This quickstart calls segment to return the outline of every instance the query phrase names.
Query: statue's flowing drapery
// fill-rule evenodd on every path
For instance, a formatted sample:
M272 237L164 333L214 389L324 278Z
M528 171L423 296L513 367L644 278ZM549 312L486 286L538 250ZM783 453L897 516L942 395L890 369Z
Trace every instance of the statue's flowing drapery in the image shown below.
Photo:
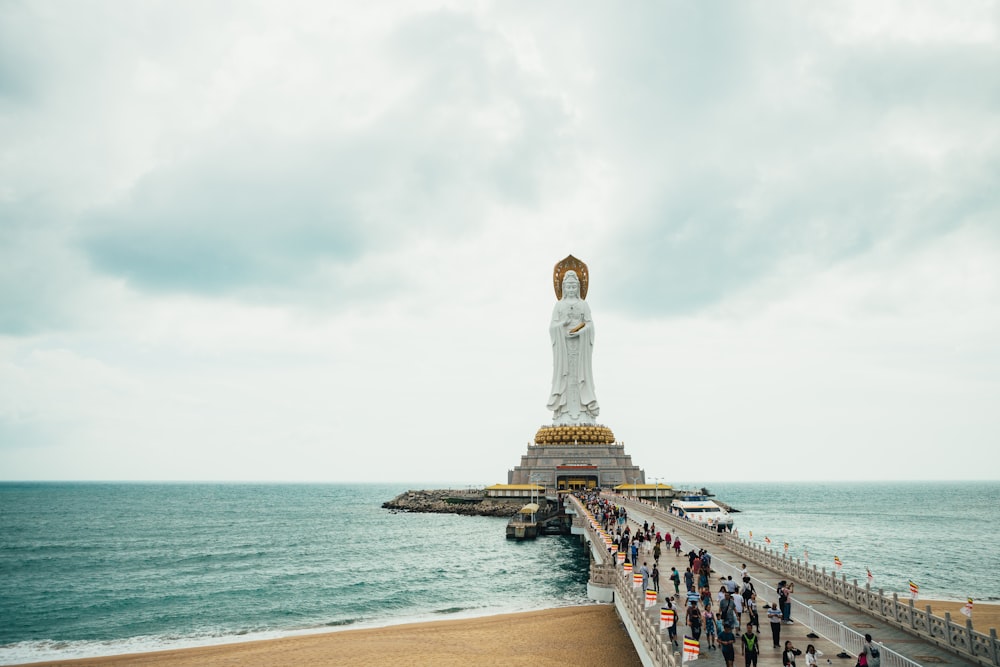
M600 409L595 395L592 365L592 353L594 341L594 326L589 305L583 300L565 293L555 305L549 327L553 353L553 376L548 408L553 412L553 424L594 424Z

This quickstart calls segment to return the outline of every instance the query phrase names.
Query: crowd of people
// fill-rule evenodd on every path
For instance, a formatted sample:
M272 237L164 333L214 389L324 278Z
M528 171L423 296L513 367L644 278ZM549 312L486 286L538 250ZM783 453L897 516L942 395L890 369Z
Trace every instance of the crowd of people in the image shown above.
M795 623L791 617L794 583L781 580L776 587L778 600L772 605L760 600L744 563L736 580L731 576L720 577L718 592L712 594L712 555L705 549L691 549L685 555L688 565L682 575L676 566L671 566L669 578L674 592L664 594L664 608L674 611L672 624L667 627L669 641L678 648L677 627L680 620L679 610L683 605L686 634L710 650L720 650L727 667L733 667L738 644L746 667L756 666L760 652L760 609L765 609L774 649L781 649L782 663L787 667L796 667L795 659L803 653L788 640L781 644L781 626ZM676 560L682 557L681 538L666 531L658 531L655 524L629 525L628 509L595 492L580 495L581 500L612 539L608 550L616 567L622 557L642 576L643 590L654 590L659 594L661 573L659 562L662 555L672 548ZM879 667L878 649L872 645L870 635L866 635L865 649L859 657L858 667ZM810 643L805 650L806 667L814 667L820 652ZM686 589L681 597L681 581Z

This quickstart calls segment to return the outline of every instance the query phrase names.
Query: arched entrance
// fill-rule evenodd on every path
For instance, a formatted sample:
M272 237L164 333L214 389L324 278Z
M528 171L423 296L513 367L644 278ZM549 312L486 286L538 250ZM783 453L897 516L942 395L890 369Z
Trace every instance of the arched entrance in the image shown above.
M584 475L574 474L572 475L561 475L557 477L557 488L560 490L574 490L589 489L597 487L599 478L595 475Z

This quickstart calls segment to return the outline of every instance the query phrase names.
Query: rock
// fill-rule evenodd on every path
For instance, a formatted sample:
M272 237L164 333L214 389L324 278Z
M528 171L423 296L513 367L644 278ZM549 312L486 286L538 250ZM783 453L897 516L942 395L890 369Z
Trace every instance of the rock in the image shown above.
M410 490L382 504L383 508L399 511L430 513L452 513L461 515L478 516L510 517L521 507L523 499L506 501L483 497L482 491L472 492L443 489L441 490Z

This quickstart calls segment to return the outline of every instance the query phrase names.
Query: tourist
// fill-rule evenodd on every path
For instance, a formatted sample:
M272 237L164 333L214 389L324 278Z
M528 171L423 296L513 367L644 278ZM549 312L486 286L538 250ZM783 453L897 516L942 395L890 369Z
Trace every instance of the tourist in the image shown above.
M681 551L682 549L680 537L676 537L673 544L673 547L675 551L675 557L680 557Z
M744 610L745 602L744 598L740 595L735 594L731 595L735 611L737 624L733 627L742 627L742 615Z
M634 540L633 540L631 544L631 562L634 568L636 564L638 556L638 546Z
M677 615L671 599L667 597L665 600L666 608L675 612L671 622L667 628L668 632L668 636L674 647L678 647L677 636Z
M782 619L781 610L775 605L764 605L768 610L767 615L771 628L774 649L780 648L780 638Z
M863 651L866 656L868 667L880 667L880 651L878 647L873 644L872 637L870 634L865 634L864 648Z
M644 591L649 590L649 583L650 571L645 560L639 570L639 572L642 576L642 590Z
M748 623L746 631L742 636L742 651L745 661L745 667L757 667L757 663L759 651L759 641L757 635L753 634L753 623Z
M692 604L697 605L700 599L698 593L692 589L687 592L687 604L690 605Z
M690 593L694 588L694 576L690 568L687 568L684 575L684 579L686 591Z
M822 652L818 652L812 644L808 644L805 654L805 659L807 667L817 667L818 663L817 658L822 655Z
M672 570L670 578L672 582L674 587L675 593L674 592L675 597L679 595L680 576L675 566L670 569Z
M790 640L785 641L782 657L782 664L786 667L795 667L795 657L802 654L801 650L795 648Z
M725 627L718 635L718 643L721 648L721 651L727 667L733 667L735 655L734 646L736 638L731 628Z
M755 589L752 582L749 577L744 577L744 583L743 588L741 594L745 601L749 601L755 592Z
M708 647L710 650L716 648L716 633L717 635L716 620L711 605L708 605L702 614L703 618L706 636L708 643Z
M661 555L661 548L659 540L657 540L653 549L653 554L654 562L658 563L658 561Z
M709 585L710 572L708 567L704 565L701 565L700 569L696 570L698 574L698 587L701 589L708 589L710 584Z
M658 566L654 563L651 573L652 585L654 590L659 594L659 585L660 571L658 570Z
M793 623L791 616L791 597L793 590L793 584L782 581L779 590L779 606L782 616L782 622L786 624Z
M719 607L721 618L725 627L730 629L738 627L737 618L735 610L735 604L733 596L729 591L725 591L724 598Z
M702 625L702 618L701 613L698 609L697 604L693 603L687 607L686 620L691 632L692 638L696 641L700 641Z
M734 578L730 575L723 581L724 585L729 593L735 595L738 589L737 582L732 579Z
M745 563L743 563L740 570L740 576L741 580L745 582L748 581L749 577L747 566Z
M755 626L759 634L760 631L759 618L759 614L756 601L757 597L754 592L746 602L746 606L749 616L749 623Z

